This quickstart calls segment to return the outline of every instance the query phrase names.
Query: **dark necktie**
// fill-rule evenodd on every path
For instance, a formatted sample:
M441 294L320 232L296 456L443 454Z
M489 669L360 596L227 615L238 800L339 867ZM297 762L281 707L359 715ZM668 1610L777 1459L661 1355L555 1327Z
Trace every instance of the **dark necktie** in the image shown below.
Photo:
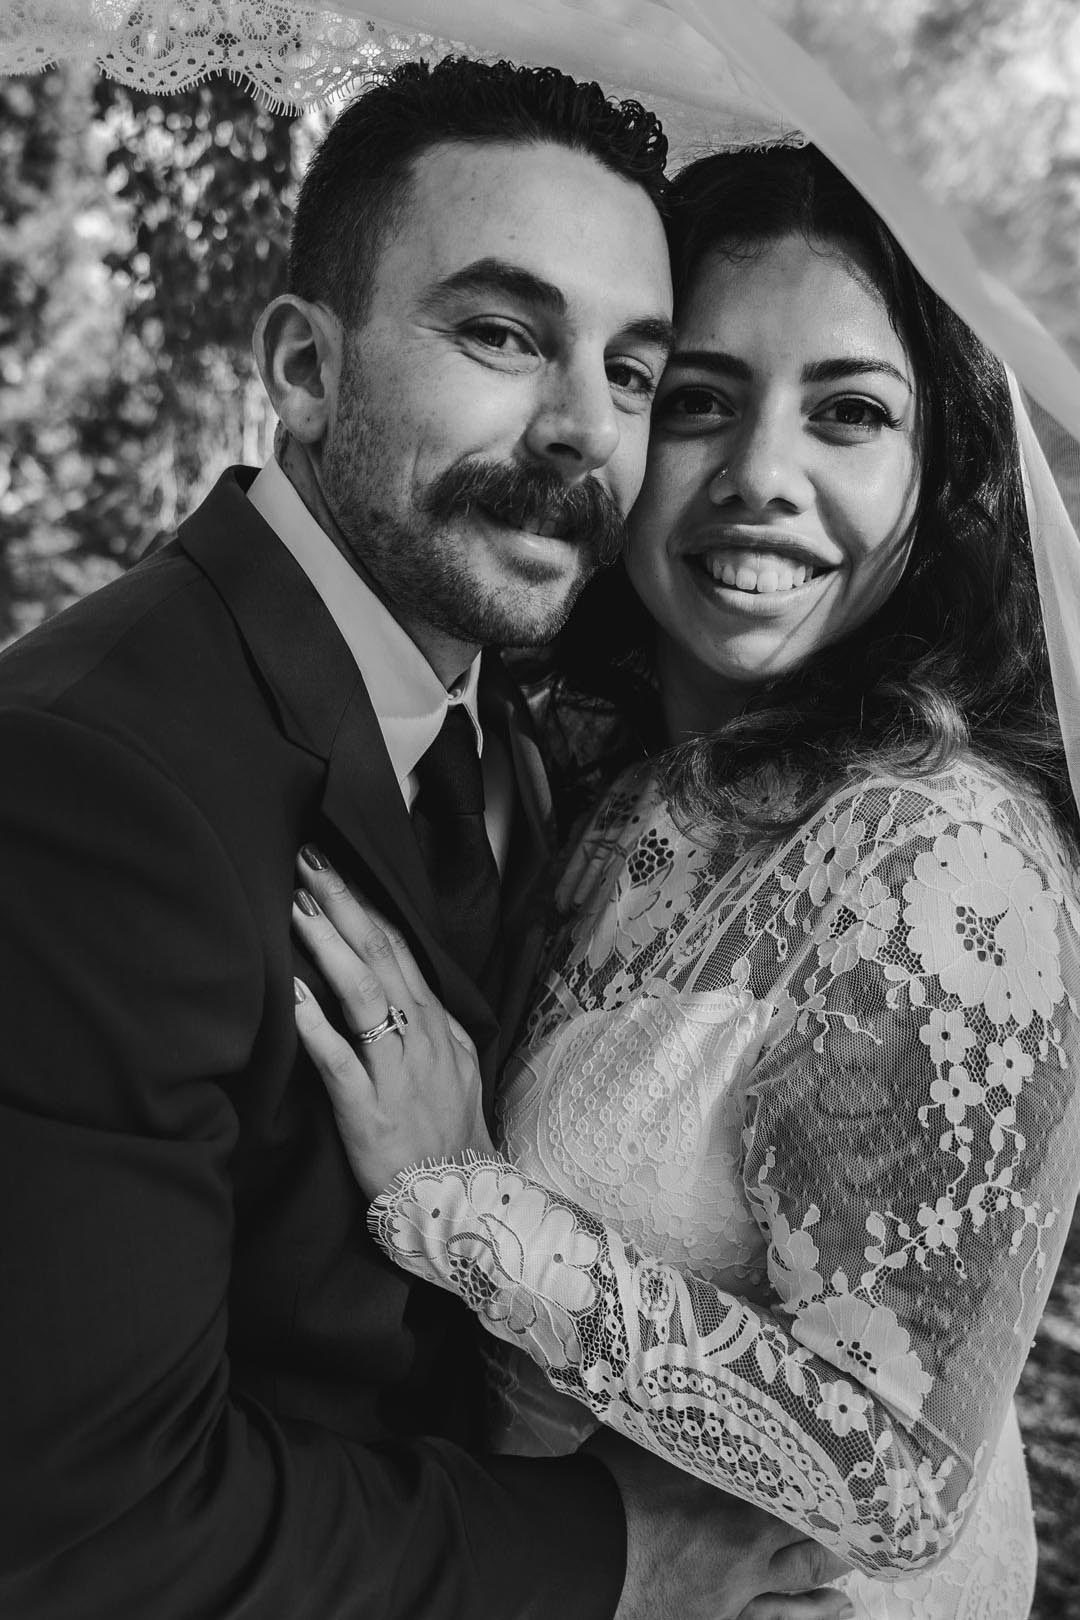
M485 828L483 777L473 722L463 705L450 706L439 735L415 767L418 790L412 811L413 825L442 918L444 937L458 960L482 989L490 975L486 972L500 944L500 890L498 870Z

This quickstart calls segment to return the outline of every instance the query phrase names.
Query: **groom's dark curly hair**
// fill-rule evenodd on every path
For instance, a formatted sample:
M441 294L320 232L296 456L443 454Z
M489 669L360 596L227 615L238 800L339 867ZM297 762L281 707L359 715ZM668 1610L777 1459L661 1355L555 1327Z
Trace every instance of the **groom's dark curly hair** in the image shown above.
M642 187L658 208L662 209L667 142L658 119L634 100L610 100L596 83L582 83L553 68L519 67L505 61L487 63L451 56L432 66L422 61L403 64L356 98L331 126L304 175L294 215L288 265L288 291L327 306L347 324L362 321L382 244L404 217L415 162L426 151L445 142L555 144L590 155L614 173Z

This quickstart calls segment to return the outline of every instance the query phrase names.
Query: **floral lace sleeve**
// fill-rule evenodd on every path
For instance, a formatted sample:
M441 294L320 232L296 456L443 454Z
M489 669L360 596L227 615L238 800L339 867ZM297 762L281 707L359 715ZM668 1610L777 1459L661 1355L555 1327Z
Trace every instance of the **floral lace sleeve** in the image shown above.
M1080 1056L1078 914L1070 871L1048 832L1013 818L959 820L913 790L872 785L837 798L763 870L750 871L736 906L729 888L707 927L699 905L668 953L664 980L685 996L727 984L772 1012L767 1036L750 1078L742 1171L744 1190L768 1243L769 1303L751 1303L684 1269L649 1258L616 1229L499 1159L407 1170L372 1208L372 1230L396 1262L459 1294L493 1334L528 1351L557 1389L587 1404L599 1419L692 1473L779 1515L873 1575L904 1573L932 1564L956 1539L994 1447L1051 1281L1080 1175L1075 1075Z

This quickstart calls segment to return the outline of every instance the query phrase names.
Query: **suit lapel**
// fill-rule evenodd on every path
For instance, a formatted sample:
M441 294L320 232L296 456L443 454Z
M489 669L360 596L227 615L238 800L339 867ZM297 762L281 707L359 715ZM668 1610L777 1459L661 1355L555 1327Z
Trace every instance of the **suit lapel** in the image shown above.
M243 468L228 470L202 506L179 531L179 542L212 582L227 605L257 667L285 737L326 762L322 813L350 852L375 874L388 902L410 932L426 941L436 928L434 902L368 694L347 645L307 576L245 497L254 474Z
M497 1018L481 994L441 942L436 904L368 693L349 649L307 576L246 497L255 470L235 467L226 471L206 500L178 531L178 542L210 580L228 608L248 648L286 738L327 762L321 813L330 837L320 832L330 857L362 887L377 886L370 896L406 933L434 990L469 1030L481 1051L488 1080L493 1078ZM517 808L511 853L514 872L536 872L536 844L544 813L543 769L515 742L514 689L496 657L491 681L491 719L506 739L526 804L520 856L516 846L524 812Z

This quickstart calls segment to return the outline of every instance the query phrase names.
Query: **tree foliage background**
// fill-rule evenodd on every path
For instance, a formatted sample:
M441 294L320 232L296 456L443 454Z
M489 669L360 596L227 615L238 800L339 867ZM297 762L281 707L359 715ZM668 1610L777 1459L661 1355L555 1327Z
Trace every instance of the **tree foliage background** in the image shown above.
M249 352L254 316L283 286L287 212L298 168L318 129L318 120L269 113L226 79L162 101L127 91L88 70L65 68L34 78L0 80L0 645L113 576L178 523L220 469L231 460L259 461L266 454L272 424Z

